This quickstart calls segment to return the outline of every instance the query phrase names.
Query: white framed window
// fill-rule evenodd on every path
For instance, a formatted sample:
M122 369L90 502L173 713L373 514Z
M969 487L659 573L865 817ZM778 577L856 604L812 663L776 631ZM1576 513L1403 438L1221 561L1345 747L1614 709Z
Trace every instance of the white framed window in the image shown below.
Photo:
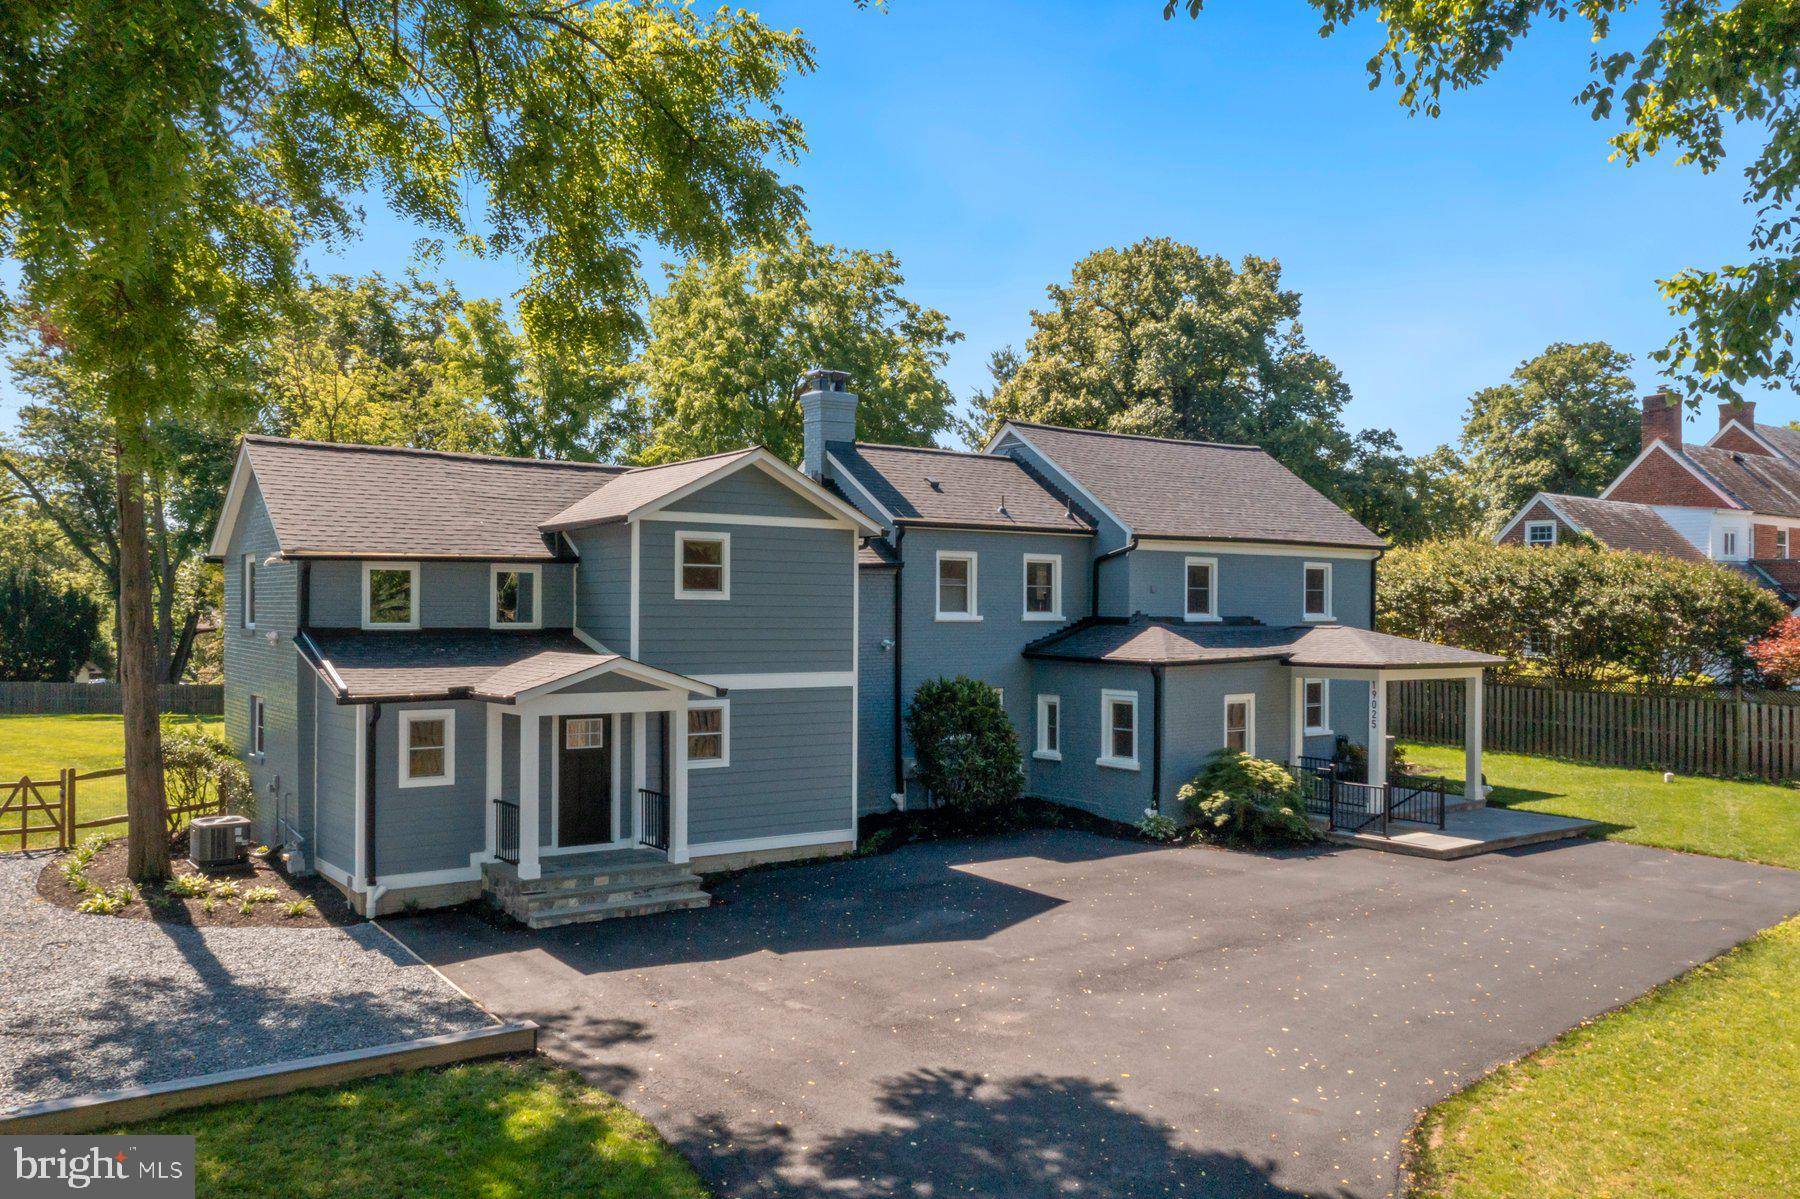
M490 628L508 628L536 629L541 627L542 585L542 568L537 565L493 564L490 574Z
M1184 617L1190 621L1209 621L1218 619L1218 559L1211 557L1186 557L1184 564Z
M399 714L399 788L452 785L455 781L455 713L451 709L404 711Z
M1789 551L1789 530L1782 528L1776 530L1775 539L1775 549L1777 558L1786 559L1790 556Z
M266 753L266 714L265 703L262 697L253 694L250 698L250 718L249 753L260 757Z
M1307 562L1303 568L1303 618L1310 620L1333 620L1332 605L1332 566L1328 563Z
M1060 555L1026 554L1023 559L1024 591L1023 619L1027 621L1061 621L1063 617L1062 590L1062 560Z
M572 750L601 749L605 747L607 718L603 717L568 717L563 720L564 734L564 748Z
M1557 527L1555 521L1531 521L1525 523L1525 545L1535 547L1555 545L1557 541Z
M1096 765L1119 769L1136 770L1140 768L1138 757L1138 695L1135 691L1101 690L1101 746Z
M698 600L730 600L730 534L721 532L678 531L675 535L675 598Z
M1060 762L1062 756L1060 750L1060 696L1052 694L1039 694L1037 698L1037 721L1035 758Z
M1303 684L1303 710L1304 734L1310 736L1330 735L1332 731L1329 727L1329 687L1327 679L1306 679Z
M978 610L978 555L972 552L939 551L936 556L936 621L978 621L982 619Z
M1226 696L1224 702L1223 743L1226 748L1235 750L1254 757L1256 752L1255 723L1255 694L1246 693Z
M1734 530L1725 530L1722 534L1722 556L1729 559L1737 557L1738 547L1738 533Z
M729 699L691 701L687 714L688 764L691 769L718 768L730 765Z
M241 567L242 593L241 624L244 629L255 629L257 616L256 611L256 586L257 564L255 554L247 553L242 556Z
M362 579L363 629L417 629L419 625L419 565L415 563L388 563L364 562Z

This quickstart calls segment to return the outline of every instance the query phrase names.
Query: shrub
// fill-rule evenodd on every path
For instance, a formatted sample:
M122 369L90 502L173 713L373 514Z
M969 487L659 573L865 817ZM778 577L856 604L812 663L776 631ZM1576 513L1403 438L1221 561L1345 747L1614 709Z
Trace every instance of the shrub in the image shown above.
M1018 738L1002 707L998 693L988 684L963 676L928 681L917 690L906 714L922 782L935 800L965 811L994 806L1017 798L1023 775Z
M1151 840L1169 842L1178 839L1181 829L1178 821L1152 808L1147 808L1136 827L1140 833Z
M1209 839L1223 843L1257 847L1310 842L1315 835L1306 816L1298 783L1282 765L1231 750L1220 750L1211 755L1195 778L1180 788L1179 796L1195 818L1198 833Z
M1353 781L1367 782L1368 778L1368 753L1365 746L1339 736L1334 751L1334 758L1346 767L1346 777ZM1387 776L1390 782L1409 769L1403 747L1397 740L1390 743Z
M255 795L247 769L228 743L218 736L188 731L173 731L164 733L162 755L167 800L171 808L216 806L220 812L255 818L256 813Z

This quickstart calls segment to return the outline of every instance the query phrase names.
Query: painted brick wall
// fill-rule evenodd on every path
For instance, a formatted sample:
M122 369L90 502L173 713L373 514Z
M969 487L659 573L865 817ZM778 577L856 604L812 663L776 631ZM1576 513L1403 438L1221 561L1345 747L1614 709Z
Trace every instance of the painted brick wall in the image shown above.
M1682 464L1672 459L1666 454L1659 452L1651 455L1620 477L1607 499L1661 505L1714 508L1722 506L1720 498L1697 478Z

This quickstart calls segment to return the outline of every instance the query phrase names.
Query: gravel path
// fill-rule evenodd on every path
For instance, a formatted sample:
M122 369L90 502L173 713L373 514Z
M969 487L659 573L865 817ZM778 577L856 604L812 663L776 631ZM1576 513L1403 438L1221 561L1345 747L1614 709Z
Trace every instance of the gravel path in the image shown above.
M319 929L243 928L202 929L81 914L47 903L36 895L35 879L53 856L0 854L0 1110L25 1103L471 1029L491 1022L484 1012L371 925Z

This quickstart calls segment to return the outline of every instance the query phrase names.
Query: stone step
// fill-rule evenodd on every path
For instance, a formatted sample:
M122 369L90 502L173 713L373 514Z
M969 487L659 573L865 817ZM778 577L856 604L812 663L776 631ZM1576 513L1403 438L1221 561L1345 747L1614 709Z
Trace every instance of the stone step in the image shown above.
M599 887L641 885L647 881L669 878L697 881L697 876L685 866L666 862L652 862L626 865L602 870L562 871L553 864L545 867L545 874L537 879L523 880L503 875L490 875L488 887L492 890L521 895L531 895Z
M696 888L668 893L652 899L617 898L607 899L545 914L529 913L522 922L532 929L542 929L571 924L702 908L711 904L711 895Z
M600 901L651 901L668 895L688 893L701 889L697 877L685 879L671 879L625 887L612 886L586 888L515 897L506 906L532 914L545 914L566 910L573 910Z

